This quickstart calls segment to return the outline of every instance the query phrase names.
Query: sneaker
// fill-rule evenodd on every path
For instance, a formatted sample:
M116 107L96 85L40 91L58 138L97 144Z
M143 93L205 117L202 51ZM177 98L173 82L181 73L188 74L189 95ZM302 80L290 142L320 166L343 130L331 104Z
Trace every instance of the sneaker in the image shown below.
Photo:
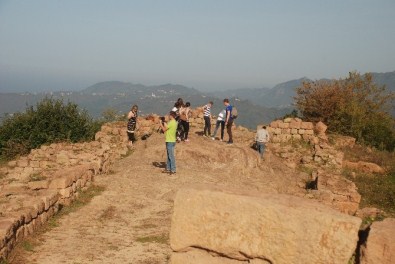
M170 170L166 170L166 169L161 172L163 173L171 173L171 171Z
M226 143L229 145L233 144L233 142L230 142L230 141Z
M189 139L185 139L185 142L189 142Z
M170 175L175 175L176 173L176 171L170 171Z
M223 139L220 139L220 142L223 142Z
M210 139L215 140L215 138L213 137Z

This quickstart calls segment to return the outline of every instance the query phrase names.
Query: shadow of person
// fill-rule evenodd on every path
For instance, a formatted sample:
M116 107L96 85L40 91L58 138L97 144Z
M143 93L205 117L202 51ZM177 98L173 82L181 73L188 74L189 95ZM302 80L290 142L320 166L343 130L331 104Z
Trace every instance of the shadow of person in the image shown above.
M203 136L204 134L204 132L202 131L197 131L194 133L200 136Z
M159 168L166 168L166 163L164 162L153 162L152 165Z

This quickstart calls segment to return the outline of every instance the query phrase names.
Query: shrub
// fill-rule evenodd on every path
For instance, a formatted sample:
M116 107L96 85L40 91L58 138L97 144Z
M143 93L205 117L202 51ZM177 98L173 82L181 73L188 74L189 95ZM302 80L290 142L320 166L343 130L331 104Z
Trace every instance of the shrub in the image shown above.
M70 102L65 103L61 100L57 100L50 98L45 98L34 107L27 107L25 112L21 113L17 113L12 116L6 117L0 127L0 155L5 157L11 159L18 155L22 155L27 154L30 150L38 147L43 144L64 141L68 141L75 142L89 140L93 139L95 134L100 128L100 124L92 120L85 110L80 110L76 104Z
M395 139L394 120L389 112L393 107L394 93L386 90L385 86L379 87L374 83L371 74L366 74L362 76L358 73L353 72L345 79L326 81L306 82L296 89L295 103L304 119L315 122L322 121L327 124L329 131L355 137L359 142L363 142L381 149L394 150L395 146Z

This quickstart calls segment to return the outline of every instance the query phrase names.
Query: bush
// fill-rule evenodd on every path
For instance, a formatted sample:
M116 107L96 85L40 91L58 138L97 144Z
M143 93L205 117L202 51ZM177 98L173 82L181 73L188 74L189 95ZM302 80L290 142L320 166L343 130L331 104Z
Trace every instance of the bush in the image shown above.
M94 122L85 110L80 110L76 104L69 102L66 104L61 100L57 100L50 98L45 98L34 107L27 107L26 111L22 113L17 113L10 117L6 117L0 127L0 155L8 159L11 159L18 155L22 155L26 154L32 149L37 148L43 144L64 141L77 142L79 141L92 140L95 134L100 128L100 124Z
M395 147L395 139L394 120L390 114L390 110L394 107L393 102L395 94L387 90L385 86L379 87L374 83L371 74L366 74L362 76L358 73L349 73L349 78L329 81L306 82L300 87L296 88L295 104L305 120L315 122L322 121L328 125L328 130L337 133L354 137L359 141L376 147L382 149L393 151Z

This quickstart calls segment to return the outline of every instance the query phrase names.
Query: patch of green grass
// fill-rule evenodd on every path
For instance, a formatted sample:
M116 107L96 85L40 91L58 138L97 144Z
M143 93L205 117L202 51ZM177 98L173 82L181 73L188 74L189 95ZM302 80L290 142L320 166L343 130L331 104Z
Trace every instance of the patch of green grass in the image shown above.
M46 177L42 175L39 173L35 173L33 174L29 177L29 181L37 181L46 180Z
M354 253L350 259L349 258L348 264L355 264L356 262L356 254Z
M8 264L10 263L6 260L2 258L0 260L0 264Z
M305 173L309 175L312 175L313 171L314 173L314 168L310 166L302 165L300 165L299 168L300 171Z
M32 252L34 251L34 247L32 243L28 241L23 241L21 245L22 245L22 248L26 251Z
M139 237L135 240L138 242L143 243L152 243L167 244L169 239L167 235L162 234L160 235L155 235L151 236Z
M87 190L79 192L79 197L68 206L63 207L58 214L62 215L66 215L77 210L91 201L93 197L97 196L98 195L106 189L102 186L92 185Z
M55 217L50 218L47 223L49 228L51 229L59 226L58 217L54 216Z
M395 173L388 174L384 175L374 175L361 173L357 173L355 179L350 179L357 185L358 191L362 197L361 199L360 208L369 207L373 207L378 208L386 212L390 216L395 216ZM347 173L345 176L348 177Z

